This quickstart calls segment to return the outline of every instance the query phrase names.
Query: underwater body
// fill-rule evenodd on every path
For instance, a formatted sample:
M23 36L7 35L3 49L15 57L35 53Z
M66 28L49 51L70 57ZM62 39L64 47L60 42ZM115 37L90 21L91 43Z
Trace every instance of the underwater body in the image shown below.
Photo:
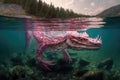
M95 78L94 80L116 80L120 80L120 73L119 52L120 44L119 46L120 36L120 31L119 26L120 26L119 22L120 18L119 17L107 18L102 21L100 20L95 19L95 22L93 19L89 19L85 18L83 22L80 23L77 19L76 22L71 24L74 25L69 27L67 22L71 23L69 19L68 22L64 20L59 22L60 26L59 26L55 24L55 27L51 29L52 28L47 25L43 25L48 27L47 28L46 32L50 35L55 36L58 34L66 34L66 31L75 31L82 34L84 32L85 32L92 38L96 38L97 34L101 37L102 43L101 47L99 49L95 50L82 50L80 49L76 50L68 47L67 49L71 57L72 61L73 62L68 62L63 60L63 55L61 55L61 52L57 52L51 53L48 51L45 52L44 57L48 60L53 60L55 61L55 65L50 66L51 70L49 71L44 71L38 63L36 59L36 50L39 45L38 44L34 38L32 41L27 52L25 51L26 39L26 32L25 34L26 28L25 23L26 19L24 19L5 17L1 16L0 19L0 70L1 68L0 74L0 78L4 80L15 80L19 79L40 80L50 80L48 79L57 80L73 80L89 80L90 76L91 80L93 80L92 78ZM57 30L62 32L63 33L58 33L58 32L53 34L48 32L53 30L53 32L57 31ZM31 23L30 29L26 29L32 31L34 27ZM77 26L75 25L79 26L77 28L73 28L73 26ZM88 23L84 23L84 21L90 22ZM81 18L79 18L80 20L81 22Z

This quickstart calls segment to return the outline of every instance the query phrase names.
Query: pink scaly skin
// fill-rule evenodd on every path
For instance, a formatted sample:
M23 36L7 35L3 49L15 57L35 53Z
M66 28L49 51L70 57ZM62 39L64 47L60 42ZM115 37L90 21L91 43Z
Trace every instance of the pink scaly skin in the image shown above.
M84 49L91 49L93 50L98 49L100 48L102 43L100 38L99 36L96 38L90 38L88 34L86 32L82 33L78 33L77 31L66 31L66 34L62 35L64 34L60 35L62 34L55 36L51 36L51 33L47 34L46 34L45 30L46 32L45 26L41 26L46 23L44 23L44 22L36 20L32 20L33 22L33 33L32 35L30 31L30 34L28 29L28 31L26 35L27 35L31 37L33 35L34 37L40 44L36 51L36 57L38 61L38 62L42 68L46 70L50 70L49 66L54 65L52 62L53 61L45 61L43 58L43 51L47 51L51 50L47 48L53 48L51 47L55 46L57 47L54 47L53 51L56 49L54 48L58 49L60 47L56 45L65 44L60 46L63 46L60 49L62 52L64 56L64 59L69 62L73 61L72 60L68 52L67 51L66 47L64 46L69 46L73 48L81 50ZM28 39L28 41L30 41L29 39L31 39L32 38L28 38ZM27 28L30 25L26 25ZM81 29L83 29L82 27Z
M52 39L48 39L50 38L44 34L46 33L41 31L41 32L35 28L39 26L37 25L39 25L41 24L37 21L35 21L33 33L34 34L34 38L39 42L42 44L40 45L39 46L36 53L37 54L36 58L37 57L38 62L43 69L51 70L50 69L48 66L53 65L52 62L53 61L45 61L43 60L43 56L42 55L45 48L45 47L50 46L52 46L60 44L66 41L66 35L65 37L61 37L61 36L53 40L54 39L50 40ZM70 62L71 60L71 59L67 51L68 50L63 50L63 53L65 57L65 60ZM43 30L43 27L42 28Z

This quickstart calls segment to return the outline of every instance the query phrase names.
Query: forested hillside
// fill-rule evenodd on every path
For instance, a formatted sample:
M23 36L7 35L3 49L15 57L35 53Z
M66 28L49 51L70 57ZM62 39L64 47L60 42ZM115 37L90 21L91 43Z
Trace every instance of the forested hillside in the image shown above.
M43 0L36 1L38 0L0 0L2 3L10 3L11 4L12 3L17 4L23 7L23 10L24 8L26 12L30 15L36 16L42 18L70 18L77 17L86 16L84 15L75 13L71 10L67 9L65 10L64 8L60 7L54 7L54 5L52 5L52 3L49 5L42 1Z
M116 17L120 16L120 3L119 5L113 6L105 10L96 16L99 17L105 17L103 18L108 17Z

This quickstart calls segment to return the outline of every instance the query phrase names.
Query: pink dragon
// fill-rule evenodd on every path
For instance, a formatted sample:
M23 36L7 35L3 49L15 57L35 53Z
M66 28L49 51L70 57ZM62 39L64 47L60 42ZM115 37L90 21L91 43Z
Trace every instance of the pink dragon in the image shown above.
M99 49L101 46L102 42L100 38L101 37L94 38L90 38L88 34L86 32L82 33L78 33L74 28L76 29L76 27L78 28L79 26L79 30L89 29L88 28L89 22L84 20L85 19L78 20L80 19L75 19L74 22L72 18L72 20L67 20L67 22L65 23L60 23L61 20L49 19L51 20L47 19L39 20L35 19L33 20L28 19L25 21L25 25L26 31L25 29L27 42L26 44L26 48L27 50L30 44L32 39L32 36L39 44L36 51L36 57L38 62L43 69L45 69L50 70L49 66L54 65L52 61L45 61L43 58L43 52L45 51L53 53L54 52L58 51L62 51L63 55L64 55L64 59L69 62L73 61L72 60L68 52L67 51L67 47L69 46L73 48L81 50L84 49ZM62 31L61 27L64 27L65 25L69 27L66 30L66 27L64 28L65 30ZM30 27L30 26L33 26L31 30Z

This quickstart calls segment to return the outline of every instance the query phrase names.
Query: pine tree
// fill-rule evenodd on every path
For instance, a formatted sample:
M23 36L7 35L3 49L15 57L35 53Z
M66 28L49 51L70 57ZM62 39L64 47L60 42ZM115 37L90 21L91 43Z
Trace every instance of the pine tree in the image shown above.
M0 0L1 1L4 3L12 3L21 5L25 10L28 14L29 14L43 18L67 18L78 17L81 15L79 14L74 13L72 10L66 9L65 11L65 9L61 7L57 7L55 8L52 4L52 3L49 5L44 2L41 1L43 0L36 1L38 0Z

